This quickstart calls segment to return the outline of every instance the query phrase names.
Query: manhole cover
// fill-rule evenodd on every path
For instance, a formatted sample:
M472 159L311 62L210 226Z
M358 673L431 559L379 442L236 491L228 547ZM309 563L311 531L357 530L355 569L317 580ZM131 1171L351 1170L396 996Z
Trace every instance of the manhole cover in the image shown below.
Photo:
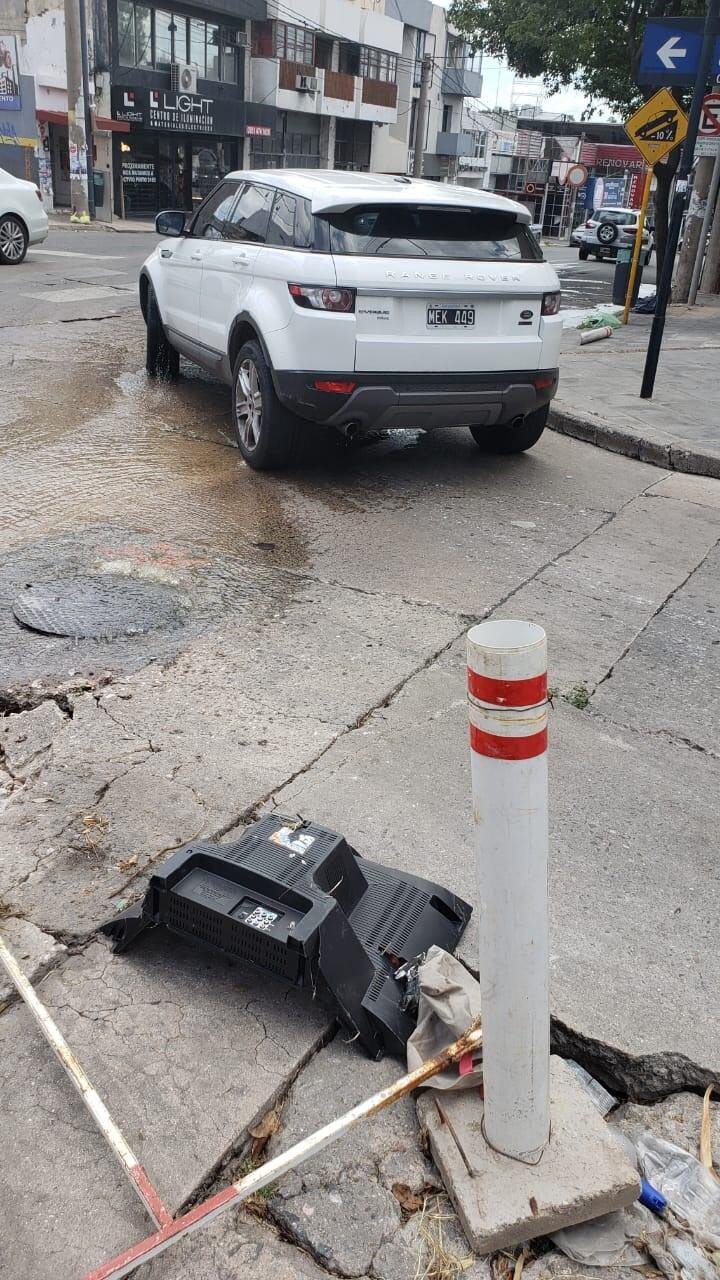
M75 638L107 638L138 635L154 630L178 627L185 621L186 612L175 590L162 585L109 575L64 577L51 581L27 585L13 603L13 615L23 626L44 634Z

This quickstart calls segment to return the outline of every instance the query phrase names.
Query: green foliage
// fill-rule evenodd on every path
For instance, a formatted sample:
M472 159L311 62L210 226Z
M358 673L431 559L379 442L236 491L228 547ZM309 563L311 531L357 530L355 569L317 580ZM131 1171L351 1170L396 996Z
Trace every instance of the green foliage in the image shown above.
M646 19L668 15L704 16L705 0L572 0L564 5L556 0L454 0L448 16L477 50L505 59L520 76L542 77L550 93L571 86L593 101L606 100L614 111L626 116L647 97L635 81Z

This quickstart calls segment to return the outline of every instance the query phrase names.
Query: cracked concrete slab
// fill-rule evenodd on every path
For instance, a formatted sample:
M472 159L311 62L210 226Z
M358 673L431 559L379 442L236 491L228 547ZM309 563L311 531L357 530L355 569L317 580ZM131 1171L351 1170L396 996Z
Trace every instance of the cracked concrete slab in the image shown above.
M0 936L10 950L25 976L34 985L66 954L67 948L53 937L42 932L29 921L14 917L0 918ZM0 971L0 1013L14 999L20 998L14 985L10 980L3 967Z
M720 549L715 548L679 593L673 597L650 623L595 693L592 704L613 719L642 730L674 736L720 756Z
M266 1111L326 1033L327 1013L302 994L260 972L201 948L186 946L162 929L146 935L132 952L114 957L105 943L92 943L82 955L71 957L40 984L39 993L168 1205L177 1210L254 1121ZM68 1085L67 1113L79 1114L81 1107ZM21 1089L21 1080L10 1071L10 1087ZM38 1053L47 1052L37 1039Z
M301 1196L283 1198L275 1203L272 1210L275 1221L301 1247L309 1250L315 1258L331 1272L347 1277L362 1277L368 1272L377 1251L398 1231L401 1220L399 1205L392 1195L372 1180L352 1183L335 1182L317 1189L303 1192Z
M549 683L565 691L580 682L592 688L602 679L670 595L694 571L718 540L720 529L717 513L699 504L679 500L660 504L656 499L640 497L631 502L592 537L562 556L504 604L505 615L532 619L548 631Z
M138 1276L145 1280L259 1280L317 1280L327 1280L328 1272L320 1267L304 1252L279 1238L273 1230L239 1211L231 1211L217 1221L187 1237L145 1266Z
M4 816L5 853L0 856L0 893L41 927L83 936L116 910L117 902L141 895L146 867L171 849L196 837L223 833L287 779L302 771L340 735L453 639L463 627L460 620L444 611L303 581L280 614L229 622L218 632L201 637L167 669L154 664L110 688L73 699L73 716L45 754L41 772L13 796ZM235 677L238 654L243 654L242 680Z
M0 1163L0 1250L3 1280L57 1280L61 1277L79 1277L150 1232L154 1227L60 1066L25 1007L13 1007L0 1016L0 1055L3 1065L2 1159Z
M559 700L550 715L551 825L550 893L552 1011L571 1035L559 1041L562 1049L582 1048L583 1060L592 1060L601 1077L636 1096L647 1098L716 1077L720 1069L720 1025L715 1004L706 995L720 983L720 960L715 942L720 901L713 849L720 813L720 764L707 756L629 731L592 712L575 710ZM474 853L472 840L464 665L458 645L442 661L409 682L392 704L340 741L312 768L274 797L283 810L298 811L343 833L362 854L440 881L471 902L476 902ZM460 954L476 968L476 916L460 945ZM644 975L651 975L652 998Z
M68 718L54 701L50 700L32 710L7 716L0 720L0 750L5 767L15 780L22 782L42 768L43 758L58 732L64 728Z

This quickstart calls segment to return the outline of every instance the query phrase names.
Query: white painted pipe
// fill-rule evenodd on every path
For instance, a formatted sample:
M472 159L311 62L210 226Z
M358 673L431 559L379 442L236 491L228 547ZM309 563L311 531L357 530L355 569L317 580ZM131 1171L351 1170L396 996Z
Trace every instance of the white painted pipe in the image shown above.
M580 344L585 345L605 339L613 336L613 330L611 326L607 325L599 328L583 331L580 338Z
M483 1033L484 1129L488 1143L503 1154L530 1162L538 1161L550 1135L549 1072L550 1043L548 948L548 893L547 669L545 632L539 625L513 620L497 620L476 625L468 633L468 679L473 807L476 846L480 945L479 963Z

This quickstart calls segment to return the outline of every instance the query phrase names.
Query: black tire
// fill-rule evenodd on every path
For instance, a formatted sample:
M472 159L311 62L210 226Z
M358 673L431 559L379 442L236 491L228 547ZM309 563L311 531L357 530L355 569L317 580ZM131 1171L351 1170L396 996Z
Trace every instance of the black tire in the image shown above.
M257 470L281 468L292 462L299 454L303 431L303 423L281 404L275 392L271 372L258 341L250 340L242 346L236 358L233 371L232 406L233 424L239 450L249 466Z
M579 258L582 262L588 260L589 256L589 250L586 248L579 248Z
M19 218L11 213L0 218L0 261L3 265L14 266L19 265L25 258L28 247L28 234L25 226Z
M533 447L542 435L548 420L549 404L525 416L521 424L514 426L508 423L489 427L479 426L470 426L470 431L478 447L483 453L494 454L511 454L523 452Z
M651 262L652 256L652 250L648 250L644 256L643 263L645 267L649 266Z
M146 369L150 378L158 378L168 381L174 381L179 375L179 354L168 341L162 321L154 290L149 286L146 309Z

